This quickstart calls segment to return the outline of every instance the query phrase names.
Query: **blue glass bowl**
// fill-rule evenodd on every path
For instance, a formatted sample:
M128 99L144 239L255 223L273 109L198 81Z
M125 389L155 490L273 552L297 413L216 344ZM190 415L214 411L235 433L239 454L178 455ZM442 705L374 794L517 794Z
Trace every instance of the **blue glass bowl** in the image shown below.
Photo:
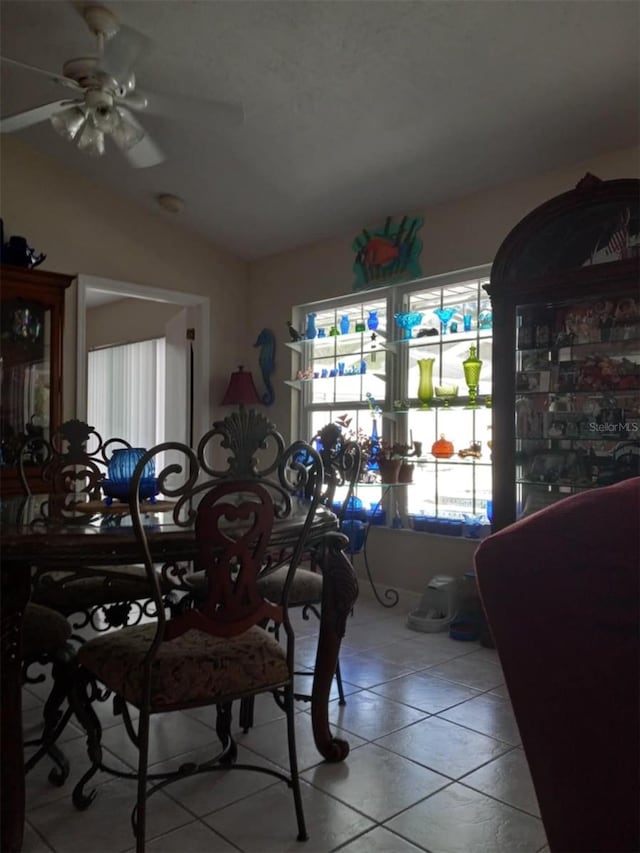
M101 481L101 486L108 505L114 500L128 501L130 490L130 483L124 482L117 482L106 479ZM159 491L156 478L151 478L147 479L141 479L139 487L139 495L141 500L147 500L152 499L157 495Z
M412 337L412 328L422 322L423 314L418 312L401 312L394 315L397 325L403 330L405 339L408 339Z

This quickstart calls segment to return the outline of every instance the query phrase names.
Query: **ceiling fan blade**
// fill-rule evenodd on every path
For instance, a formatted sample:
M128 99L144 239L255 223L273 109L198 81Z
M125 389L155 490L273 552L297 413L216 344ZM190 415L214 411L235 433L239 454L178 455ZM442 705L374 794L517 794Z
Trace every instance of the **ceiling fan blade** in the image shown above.
M56 73L52 72L6 57L2 56L1 61L11 66L19 68L48 78L50 82L61 85L79 92L83 92L83 89L72 79Z
M130 164L136 168L147 168L155 166L161 163L165 160L164 154L147 134L142 140L133 147L123 152Z
M76 103L80 104L83 101L75 101L63 100L42 105L33 109L10 116L0 118L0 133L8 133L17 131L47 120L54 114L68 106L72 105Z
M146 99L146 106L142 107L140 103L129 102L125 101L130 108L136 110L144 109L149 114L156 115L189 122L197 122L212 117L218 117L231 125L241 125L244 121L244 108L240 102L229 102L196 98L190 96L161 94L147 90L136 89L134 94Z
M142 126L128 110L119 107L127 121L144 133L139 142L132 146L126 148L119 146L122 152L132 166L136 168L148 168L159 164L165 160L165 156L161 150L153 140L149 136ZM113 136L113 140L117 142L117 137Z
M99 68L119 83L123 83L130 77L132 70L140 55L150 49L152 42L150 38L130 27L121 25L117 33L105 42L104 52L99 61Z

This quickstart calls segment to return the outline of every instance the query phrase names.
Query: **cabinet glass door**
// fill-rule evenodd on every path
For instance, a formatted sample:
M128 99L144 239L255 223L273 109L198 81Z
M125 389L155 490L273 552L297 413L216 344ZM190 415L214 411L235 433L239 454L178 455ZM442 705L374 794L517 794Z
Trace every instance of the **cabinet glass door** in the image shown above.
M0 424L2 463L8 465L14 464L21 443L26 435L34 437L48 436L49 430L51 382L51 309L44 304L16 298L4 300L1 305L1 357L0 400L2 412Z
M568 300L554 305L517 306L516 313L517 334L515 423L516 455L517 515L526 515L574 492L614 483L640 473L640 301L635 294L630 293L614 300L598 298Z

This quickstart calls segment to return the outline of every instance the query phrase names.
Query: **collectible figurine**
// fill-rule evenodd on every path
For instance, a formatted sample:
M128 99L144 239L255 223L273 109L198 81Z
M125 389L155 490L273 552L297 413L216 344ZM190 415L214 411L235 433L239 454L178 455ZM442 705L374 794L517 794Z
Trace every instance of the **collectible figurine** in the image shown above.
M293 327L291 321L287 320L287 326L289 330L290 337L292 342L297 342L303 340L304 336Z

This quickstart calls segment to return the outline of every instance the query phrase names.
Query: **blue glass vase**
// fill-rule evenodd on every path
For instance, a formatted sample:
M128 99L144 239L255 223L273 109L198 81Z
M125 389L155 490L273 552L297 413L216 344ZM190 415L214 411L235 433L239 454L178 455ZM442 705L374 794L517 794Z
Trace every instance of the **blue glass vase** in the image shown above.
M372 331L376 330L379 326L378 309L373 309L369 311L367 321L367 325L368 329Z
M343 315L341 318L339 326L340 326L340 330L341 334L345 335L349 333L350 327L350 321L348 315Z
M373 471L379 470L379 465L380 443L377 426L377 421L374 417L373 421L370 442L371 448L367 465L367 469Z
M317 314L315 312L307 314L307 319L306 338L310 340L315 338L317 334L316 322L316 318Z

